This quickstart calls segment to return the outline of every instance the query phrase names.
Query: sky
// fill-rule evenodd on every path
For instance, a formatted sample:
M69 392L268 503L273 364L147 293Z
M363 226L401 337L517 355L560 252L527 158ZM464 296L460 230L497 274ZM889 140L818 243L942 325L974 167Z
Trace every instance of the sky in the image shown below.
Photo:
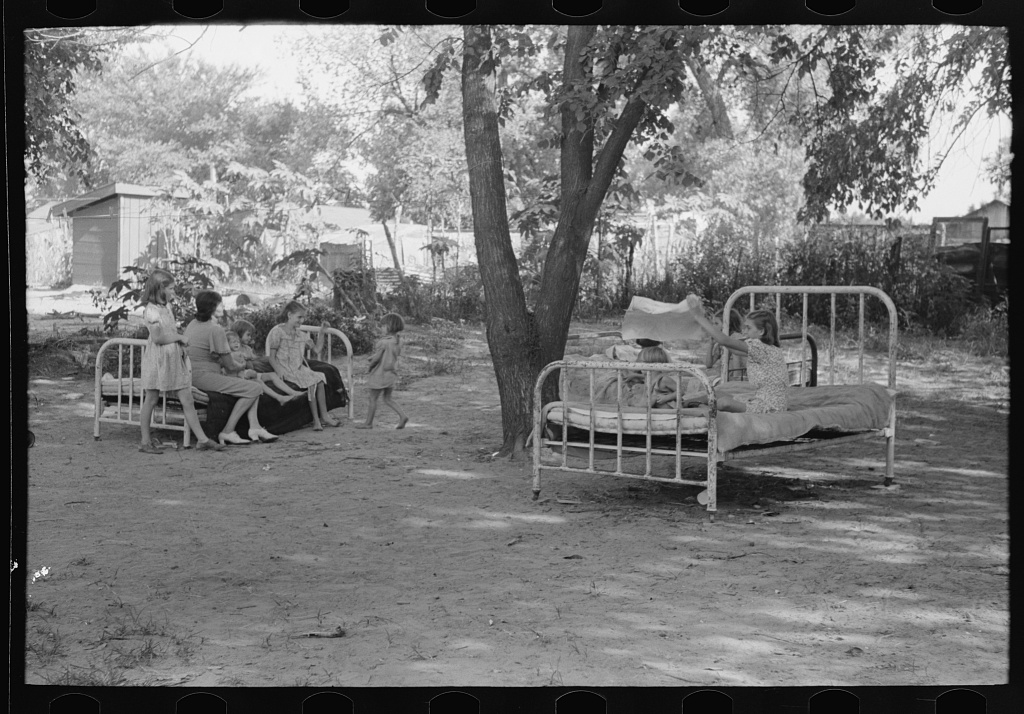
M175 38L169 42L171 47L184 50L191 42L199 41L187 52L212 62L221 64L234 63L244 66L261 68L264 77L260 92L269 98L295 98L300 89L296 79L301 68L281 40L287 36L301 36L301 26L261 25L238 26L210 25L203 34L200 26L183 26L174 28ZM966 214L972 207L983 205L995 197L995 189L984 176L984 159L996 150L1001 139L1011 134L1011 120L1003 118L995 120L977 120L966 133L963 142L949 154L941 169L934 190L919 200L920 211L910 217L914 223L930 223L933 216L954 216ZM937 127L932 141L941 146L941 127Z

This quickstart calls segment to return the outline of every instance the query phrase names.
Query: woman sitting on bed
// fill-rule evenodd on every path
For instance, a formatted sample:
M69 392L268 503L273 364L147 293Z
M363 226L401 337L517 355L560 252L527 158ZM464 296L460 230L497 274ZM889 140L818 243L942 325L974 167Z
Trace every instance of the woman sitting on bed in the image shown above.
M747 355L747 368L748 382L757 390L749 401L725 395L719 396L718 405L719 411L760 413L764 414L786 411L788 407L788 372L784 355L778 340L779 329L774 315L770 311L758 310L748 313L741 326L742 340L726 335L709 321L703 313L700 298L690 294L687 299L693 317L704 330L719 344L731 350ZM684 401L694 403L707 402L707 393L692 393L684 395Z
M218 438L220 444L249 444L252 440L275 441L278 437L262 427L257 416L259 398L263 392L260 383L223 374L222 367L232 368L234 364L224 328L220 326L215 318L222 313L223 308L221 295L214 291L202 290L195 297L196 312L195 319L186 326L184 335L187 340L187 350L192 366L192 385L201 390L235 397L236 401ZM236 428L243 415L247 416L249 439L237 435Z

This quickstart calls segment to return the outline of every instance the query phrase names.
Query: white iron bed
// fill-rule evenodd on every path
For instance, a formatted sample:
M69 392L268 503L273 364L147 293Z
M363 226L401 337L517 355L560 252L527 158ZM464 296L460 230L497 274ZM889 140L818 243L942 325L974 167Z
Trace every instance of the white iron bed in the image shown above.
M140 372L142 353L149 340L130 338L113 338L101 344L96 357L94 396L94 440L100 440L100 423L104 422L140 426L140 412L143 393ZM190 445L191 430L187 427L181 407L174 394L163 393L153 413L152 428L184 432L183 443L186 448ZM349 418L354 419L354 407L352 395L352 344L343 332L334 328L325 328L325 341L326 361L333 364L332 337L337 338L345 347L347 359L344 366L345 383L350 391L347 408ZM204 421L208 396L202 391L192 386L192 393L200 421ZM108 350L116 350L116 375L105 371L106 354ZM321 329L317 326L301 325L300 329L314 336Z
M802 295L800 386L810 382L802 372L808 347L808 296L829 295L831 311L827 385L790 387L790 411L773 415L736 414L717 411L717 393L741 394L752 390L748 383L729 381L727 350L723 350L721 382L715 388L703 365L681 363L653 364L602 360L582 361L560 360L543 367L534 389L533 468L533 498L540 496L542 470L617 476L704 487L706 494L706 508L712 521L717 510L717 463L868 439L886 440L884 485L892 484L894 463L897 323L895 304L882 290L867 286L747 286L733 293L725 303L724 316L746 294L753 310L756 295L775 295L776 317L780 317L782 295ZM864 382L865 299L870 296L880 299L889 313L889 335L886 386ZM858 299L859 317L856 385L836 385L836 295L852 295ZM685 409L678 401L672 409L650 407L649 392L658 377L673 379L678 386L696 380L708 395L708 405ZM706 460L704 479L683 478L683 458ZM557 370L560 400L542 404L543 384ZM653 457L674 457L674 475L654 473ZM624 460L631 461L643 456L643 471L636 473L624 469ZM642 385L629 376L643 373Z

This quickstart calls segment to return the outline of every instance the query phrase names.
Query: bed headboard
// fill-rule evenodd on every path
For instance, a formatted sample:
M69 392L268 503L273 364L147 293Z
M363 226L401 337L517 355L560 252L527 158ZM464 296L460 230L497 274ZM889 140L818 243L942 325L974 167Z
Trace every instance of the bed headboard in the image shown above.
M756 295L775 294L776 320L780 320L782 295L802 295L802 308L801 333L804 338L801 343L801 349L806 351L808 328L808 300L811 295L819 296L830 295L830 337L828 349L828 384L835 384L836 302L836 295L857 295L859 305L858 350L858 382L864 383L865 299L870 295L880 299L887 308L889 318L888 367L888 389L895 389L896 375L896 353L898 341L898 328L896 307L890 297L883 290L868 286L827 286L746 286L736 291L727 299L723 311L723 331L728 331L728 318L730 309L745 295L750 295L750 309L754 309ZM722 381L727 381L727 368L728 364L727 349L722 359L723 370ZM742 307L737 306L738 310L743 313ZM802 355L802 364L806 355Z

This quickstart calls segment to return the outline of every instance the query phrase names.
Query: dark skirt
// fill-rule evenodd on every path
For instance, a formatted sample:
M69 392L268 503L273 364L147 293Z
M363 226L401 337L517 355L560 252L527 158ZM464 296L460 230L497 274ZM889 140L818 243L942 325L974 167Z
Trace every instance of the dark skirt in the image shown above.
M261 425L270 432L278 435L288 433L312 424L313 420L308 400L305 396L297 398L282 405L270 396L260 395L258 414ZM223 429L236 401L235 397L215 392L208 392L209 400L206 410L206 422L202 425L208 437L215 439ZM347 406L349 398L339 370L331 364L315 360L307 360L310 368L325 375L327 380L325 392L326 403L329 410ZM249 427L247 416L243 415L239 421L236 431L243 437L247 436Z

